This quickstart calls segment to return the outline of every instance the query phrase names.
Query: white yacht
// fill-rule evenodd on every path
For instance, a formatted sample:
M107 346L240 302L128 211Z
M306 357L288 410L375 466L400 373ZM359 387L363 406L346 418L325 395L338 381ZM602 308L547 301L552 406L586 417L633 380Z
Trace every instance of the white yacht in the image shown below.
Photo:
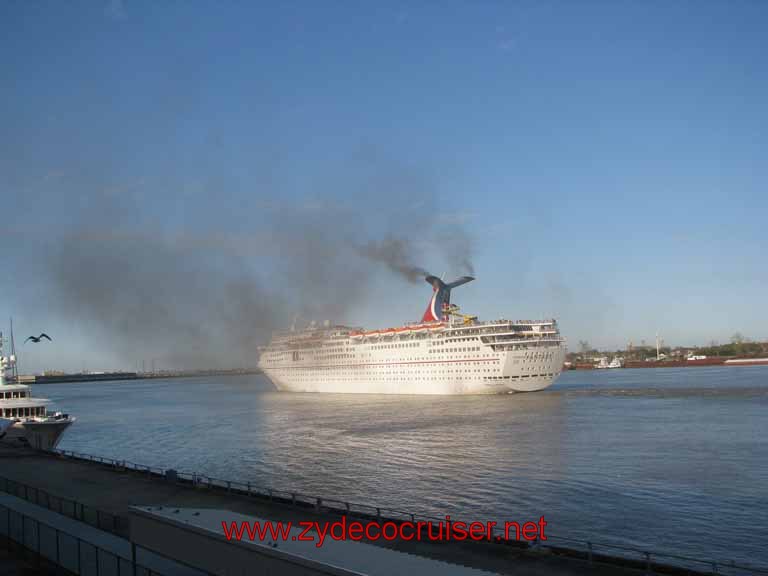
M43 450L54 450L63 433L76 419L60 412L50 412L46 409L51 400L31 397L31 386L16 383L12 384L7 383L6 372L15 367L16 355L5 356L3 352L4 340L0 332L0 442L20 444Z

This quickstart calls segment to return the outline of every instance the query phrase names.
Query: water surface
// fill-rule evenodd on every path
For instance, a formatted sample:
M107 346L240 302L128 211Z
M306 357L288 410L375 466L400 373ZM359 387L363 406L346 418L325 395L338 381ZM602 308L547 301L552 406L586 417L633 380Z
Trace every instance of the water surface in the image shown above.
M266 485L326 497L474 520L526 520L546 516L549 533L709 558L768 565L768 367L709 367L568 372L546 391L506 396L440 397L279 393L261 376L46 385L34 389L79 419L65 435L61 448Z

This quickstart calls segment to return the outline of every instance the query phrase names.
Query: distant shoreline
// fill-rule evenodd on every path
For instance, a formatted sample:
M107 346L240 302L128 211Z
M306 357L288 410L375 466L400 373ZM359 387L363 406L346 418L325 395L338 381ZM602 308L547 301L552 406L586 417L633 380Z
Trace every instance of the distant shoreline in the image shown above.
M88 373L70 373L35 375L20 375L17 383L26 384L49 384L91 382L155 379L169 379L214 376L232 376L262 374L261 370L254 368L250 369L208 370L185 371L139 372L110 372Z
M696 360L650 361L631 361L627 362L619 368L610 368L607 370L616 369L637 369L660 368L675 368L724 366L729 367L747 366L768 365L768 357L763 357L759 358L716 358ZM606 369L591 363L578 363L564 366L564 371L581 370L596 370L601 371Z

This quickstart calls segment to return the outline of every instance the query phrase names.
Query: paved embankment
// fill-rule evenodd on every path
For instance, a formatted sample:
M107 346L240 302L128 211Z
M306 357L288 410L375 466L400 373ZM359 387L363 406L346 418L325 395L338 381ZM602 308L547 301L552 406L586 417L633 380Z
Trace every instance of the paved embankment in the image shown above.
M112 529L127 537L130 505L226 509L275 521L333 521L339 519L337 514L305 508L203 486L173 482L160 476L51 454L4 446L0 442L0 476L104 512ZM398 541L390 543L376 543L404 552L504 574L566 576L581 574L637 574L645 572L626 565L590 564L583 559L553 554L551 550L542 552L526 550L505 544L465 542L438 543L434 542Z
M57 555L54 550L59 554L61 566L73 573L99 573L98 565L102 563L106 552L111 563L127 564L132 557L130 541L11 495L0 492L0 507L6 516L10 511L12 517L20 515L24 517L23 522L14 522L5 516L4 528L8 527L8 532L18 543L29 539L30 533L37 541L35 546L46 558L53 558ZM167 576L196 574L193 570L156 555L146 550L138 549L136 561L138 565ZM92 549L97 547L102 553L100 558ZM78 552L67 548L79 548L79 559ZM43 526L36 530L32 524ZM86 545L91 550L82 550ZM83 546L78 545L77 540L84 544ZM199 576L204 576L204 572L199 572ZM77 535L76 541L73 535Z

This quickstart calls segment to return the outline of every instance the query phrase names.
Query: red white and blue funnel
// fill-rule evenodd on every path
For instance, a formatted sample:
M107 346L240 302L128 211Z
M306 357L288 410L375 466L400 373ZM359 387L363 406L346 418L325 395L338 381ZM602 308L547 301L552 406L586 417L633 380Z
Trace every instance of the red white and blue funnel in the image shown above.
M447 310L450 305L450 295L452 289L474 280L474 278L469 276L464 276L449 283L445 283L440 279L435 276L428 276L424 279L433 286L433 295L423 316L422 322L428 322L443 321L447 319Z

